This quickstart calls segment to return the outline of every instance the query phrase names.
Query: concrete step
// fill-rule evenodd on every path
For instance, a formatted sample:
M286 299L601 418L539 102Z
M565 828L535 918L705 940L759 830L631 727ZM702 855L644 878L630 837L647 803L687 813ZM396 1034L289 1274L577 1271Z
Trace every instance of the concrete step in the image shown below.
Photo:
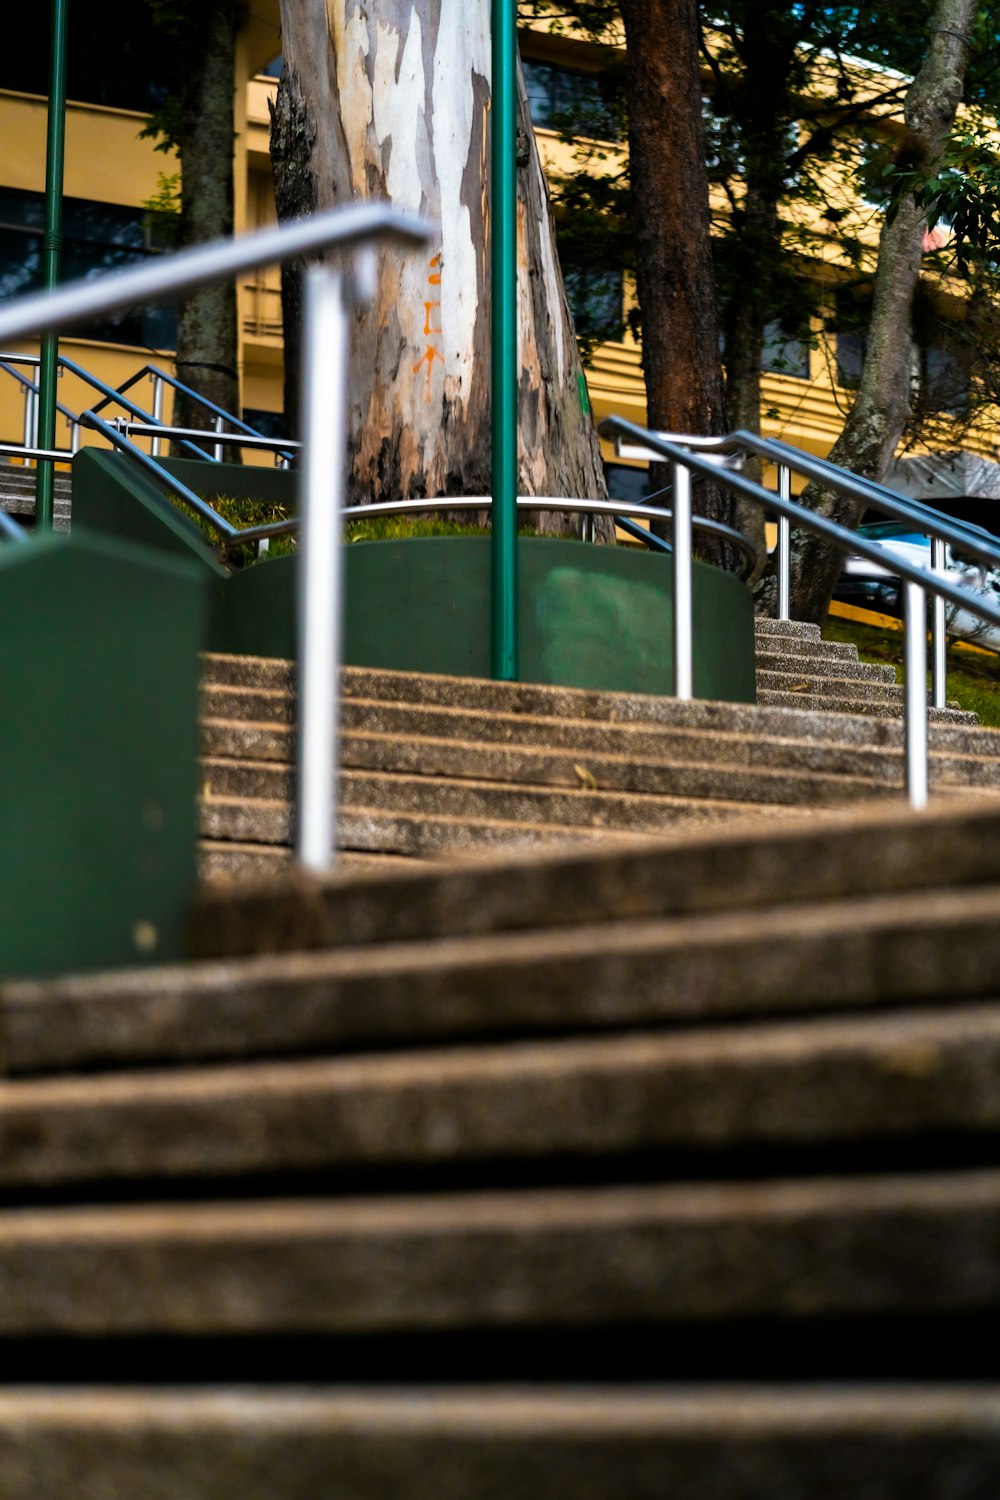
M861 702L893 702L901 712L905 692L897 682L892 669L870 668L868 675L861 671L862 664L858 664L858 675L836 675L817 671L799 672L784 670L757 669L758 690L773 690L788 694L801 691L832 698L843 698Z
M490 1181L491 1164L506 1161L505 1178L528 1176L546 1159L577 1177L607 1172L606 1159L657 1153L661 1176L677 1170L678 1158L713 1176L725 1175L735 1154L765 1170L773 1152L822 1147L828 1152L923 1142L930 1130L966 1138L1000 1129L1000 1091L981 1087L983 1077L1000 1077L1000 1004L892 1014L596 1037L435 1048L392 1054L110 1074L96 1077L6 1081L0 1085L0 1190L87 1183L99 1200L112 1182L143 1182L148 1195L161 1180L233 1179L322 1172L327 1184L376 1170L477 1168L478 1182Z
M611 725L579 720L474 713L470 710L346 700L341 720L345 763L352 764L355 743L374 735L401 743L410 737L475 743L481 746L512 745L572 753L574 764L585 763L590 755L691 762L823 772L836 775L868 777L886 786L902 785L902 745L876 746L828 743L807 735L750 735L731 731L667 726ZM208 758L292 764L295 733L290 725L203 718L201 725L202 754ZM932 781L985 787L1000 784L1000 757L989 754L977 742L969 752L935 748L932 740Z
M811 623L788 620L784 621L757 615L754 620L755 633L758 638L765 636L778 637L789 639L810 640L816 642L821 641L821 631L819 626Z
M798 661L804 660L857 662L859 658L857 647L851 643L828 641L812 636L785 636L757 631L756 648L758 658L762 653L788 657Z
M338 849L346 854L461 859L495 851L586 843L593 846L611 837L606 829L550 823L540 819L528 821L368 806L341 807L337 828ZM245 876L248 867L239 868L239 847L254 849L254 863L270 850L279 858L291 843L292 815L288 803L282 800L227 798L202 798L200 810L201 841L217 851L228 844L227 874ZM653 834L616 829L612 839L649 841ZM705 821L694 806L686 820L698 826ZM678 811L678 824L685 820Z
M424 1385L283 1388L275 1383L107 1390L92 1379L77 1391L47 1388L0 1392L0 1488L8 1500L105 1500L140 1496L155 1500L313 1500L330 1492L330 1475L337 1475L337 1492L356 1500L435 1500L522 1494L527 1473L535 1499L662 1500L664 1494L710 1500L843 1500L845 1493L922 1500L980 1500L1000 1492L999 1387L989 1383L922 1386L848 1381L836 1387L795 1384L610 1388L604 1383L428 1387Z
M882 1175L795 1181L624 1186L393 1197L254 1201L0 1211L0 1336L41 1338L101 1332L104 1338L367 1335L589 1328L613 1322L642 1326L711 1324L723 1319L815 1322L863 1313L869 1318L975 1316L1000 1302L1000 1170L906 1176Z
M617 921L338 950L202 962L189 966L46 981L11 981L4 990L5 1064L14 1073L167 1062L192 1058L271 1056L491 1036L576 1034L628 1027L659 1027L844 1012L995 997L1000 969L1000 886L937 889L683 917Z
M24 524L34 524L36 473L34 469L0 462L0 508ZM68 530L70 525L72 480L70 474L57 470L55 475L53 501L53 519L55 530Z
M844 701L837 723L831 721L826 711L809 713L813 694L783 694L788 702L769 706L698 701L685 703L669 698L474 681L470 679L344 669L343 723L355 727L369 722L362 715L377 703L381 715L393 708L403 711L430 710L473 716L478 721L494 716L513 732L521 722L531 720L595 722L616 727L655 725L787 738L822 738L844 744L902 744L902 724L870 724L862 713L867 705ZM206 684L201 695L205 719L259 725L291 725L294 717L290 664L259 658L206 658ZM981 729L967 741L970 753L1000 754L1000 732ZM931 710L932 719L940 724L978 726L977 716L950 710ZM960 753L963 745L953 735L947 742L950 749ZM244 676L251 685L261 676L265 686L243 686L237 679ZM217 684L219 675L231 680ZM355 711L354 702L366 707Z
M559 829L582 828L592 831L626 831L648 835L693 825L706 826L745 816L750 811L786 817L806 815L811 805L809 798L800 804L745 800L701 793L684 794L633 793L496 782L479 779L372 771L348 770L341 773L340 784L343 810L405 813L462 820L483 820L493 823L545 824ZM239 789L228 795L217 794L213 788L231 779L219 769L202 799L201 835L213 839L228 837L244 842L287 842L290 834L291 805L282 798L254 797ZM283 774L268 763L260 763L260 775L272 778ZM234 771L232 780L236 787L245 786Z
M892 666L863 663L858 660L839 656L828 657L797 655L758 650L756 657L758 678L781 674L793 675L802 680L825 682L829 679L896 685L898 680Z
M953 889L1000 883L1000 812L994 802L957 808L941 806L918 815L882 804L818 814L807 822L757 822L677 839L541 852L430 870L416 865L361 885L347 869L322 877L294 871L233 891L202 890L196 905L192 935L195 953L204 958L434 940L450 937L754 909L838 898L848 889L858 898L938 888L945 872Z
M799 706L812 715L831 713L899 719L901 715L902 696L895 696L877 697L877 689L870 689L862 695L853 695L850 690L853 684L845 683L843 692L828 693L829 682L809 681L800 689L794 686L791 690L758 684L757 699L760 706L776 708L793 708ZM974 729L979 723L978 714L951 707L942 709L928 708L928 718L931 725L963 725Z
M349 806L354 773L398 774L402 779L423 778L421 785L442 781L497 782L509 787L568 788L574 792L625 793L629 796L720 799L753 804L833 805L873 795L882 788L869 777L804 769L645 757L516 746L422 736L349 733L342 738L342 795ZM207 797L290 800L294 791L294 771L273 761L207 757L201 763L202 794ZM568 820L560 807L558 818L549 821L594 822L595 807L573 801L574 815ZM603 797L595 812L605 822ZM893 765L895 784L900 785L900 767ZM387 798L390 794L387 783L379 782Z

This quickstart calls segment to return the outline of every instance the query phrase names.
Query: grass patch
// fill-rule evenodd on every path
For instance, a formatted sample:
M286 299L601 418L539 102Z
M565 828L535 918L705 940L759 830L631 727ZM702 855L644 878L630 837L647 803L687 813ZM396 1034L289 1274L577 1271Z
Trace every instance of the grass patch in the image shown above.
M947 696L950 702L957 702L962 709L978 713L983 725L1000 726L1000 655L963 650L959 644L952 643L948 652ZM860 658L864 662L892 665L896 671L897 682L902 682L903 632L829 616L822 629L823 638L829 641L850 643L857 646Z
M351 520L345 528L345 543L450 536L480 536L488 534L488 528L458 522L436 515L383 515ZM288 519L290 513L286 507L274 501L220 496L208 501L223 519L240 528L249 528ZM257 542L229 547L224 556L231 566L241 568L288 554L295 549L294 534L273 537L266 552L259 556ZM195 524L213 547L218 550L219 540L206 521L178 497L172 496L173 502L182 513ZM529 528L521 528L518 535L535 535Z

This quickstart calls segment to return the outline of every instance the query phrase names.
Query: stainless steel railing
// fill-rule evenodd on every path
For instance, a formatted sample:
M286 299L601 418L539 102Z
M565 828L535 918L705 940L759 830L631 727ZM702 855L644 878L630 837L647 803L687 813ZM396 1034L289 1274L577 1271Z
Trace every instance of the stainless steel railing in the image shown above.
M380 205L357 204L248 236L193 249L98 279L19 299L0 308L0 344L106 314L120 306L163 299L258 267L336 247L347 258L341 270L316 265L308 271L304 347L304 414L299 603L299 680L296 854L310 868L326 868L331 863L336 822L337 696L339 687L340 543L346 447L347 335L350 310L370 294L374 274L371 247L375 240L388 238L415 245L430 237L430 225ZM98 416L104 435L126 441Z
M790 475L797 473L919 525L943 544L949 541L986 563L1000 564L1000 545L927 507L781 443L739 431L716 439L695 439L650 431L614 416L601 423L602 435L629 440L619 450L625 456L652 456L672 463L674 502L674 619L673 652L676 697L691 697L693 650L691 597L692 551L689 499L692 473L699 473L761 507L774 511L786 528L784 546L779 535L779 618L788 618L790 551L788 540L792 523L884 567L886 554L875 543L790 499ZM990 623L1000 625L1000 609L934 571L896 557L892 570L904 580L906 790L913 807L926 806L928 785L927 595L957 604ZM743 475L712 464L705 450L725 451L737 448L779 460L778 493L766 489Z

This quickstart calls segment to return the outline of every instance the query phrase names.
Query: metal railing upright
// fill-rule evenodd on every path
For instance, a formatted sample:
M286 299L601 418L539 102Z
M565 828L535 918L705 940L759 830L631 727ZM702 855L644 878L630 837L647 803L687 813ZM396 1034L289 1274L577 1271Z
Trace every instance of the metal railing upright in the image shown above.
M0 344L95 318L124 305L157 301L282 260L310 256L335 247L349 259L341 270L315 265L308 271L304 357L305 413L300 545L298 763L295 847L300 863L321 870L331 865L336 822L337 700L339 688L340 561L346 446L347 338L350 309L370 291L374 273L369 251L374 241L387 238L415 246L430 238L430 225L381 205L355 204L251 235L188 250L94 280L67 285L55 291L23 297L0 307ZM110 440L127 441L99 416L95 418Z
M940 542L955 544L989 565L1000 566L1000 543L921 504L786 445L739 431L719 438L697 439L646 430L620 417L609 417L599 425L602 436L627 439L632 446L622 445L629 456L649 455L672 462L674 502L674 621L673 648L676 697L691 697L693 650L691 599L692 551L690 518L684 500L690 493L691 475L697 472L761 507L776 512L786 531L778 546L778 618L788 618L790 551L788 540L793 523L885 568L885 554L878 544L790 499L790 477L793 472L818 480L830 488L920 526ZM969 592L931 567L927 570L903 558L893 558L892 570L904 580L906 789L912 806L924 807L928 791L927 595L950 602L1000 627L1000 608ZM740 448L779 462L779 480L777 493L733 471L712 464L710 454Z

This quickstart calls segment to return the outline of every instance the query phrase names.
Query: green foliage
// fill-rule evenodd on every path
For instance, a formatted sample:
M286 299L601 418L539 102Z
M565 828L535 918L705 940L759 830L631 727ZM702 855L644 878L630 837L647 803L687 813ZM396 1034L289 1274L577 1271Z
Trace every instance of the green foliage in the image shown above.
M455 522L436 516L377 515L373 517L350 521L345 530L345 539L348 543L421 537L475 535L484 535L484 527Z
M208 522L189 505L174 495L173 501L182 514L192 521L215 549L224 552L225 560L233 567L240 568L288 554L295 548L293 535L281 535L271 538L267 550L259 554L258 543L236 544L223 548L221 539ZM274 501L253 497L203 496L224 521L241 529L276 523L289 519L290 513L286 506Z
M151 245L158 249L169 250L176 248L180 231L181 217L181 177L179 173L168 175L161 172L158 176L157 191L142 203L146 218Z

